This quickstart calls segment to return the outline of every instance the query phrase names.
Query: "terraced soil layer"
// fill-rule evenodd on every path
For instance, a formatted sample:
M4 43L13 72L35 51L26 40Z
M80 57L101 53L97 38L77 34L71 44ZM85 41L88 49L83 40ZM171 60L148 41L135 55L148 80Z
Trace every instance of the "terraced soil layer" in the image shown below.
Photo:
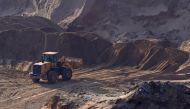
M156 40L135 40L135 41L123 43L118 43L114 44L112 48L108 49L106 53L104 54L102 59L106 59L110 66L130 66L135 67L142 70L146 70L165 71L174 71L178 69L180 65L182 65L187 60L189 56L188 52L182 51L172 47L172 43L171 45L167 45L170 43L164 41Z

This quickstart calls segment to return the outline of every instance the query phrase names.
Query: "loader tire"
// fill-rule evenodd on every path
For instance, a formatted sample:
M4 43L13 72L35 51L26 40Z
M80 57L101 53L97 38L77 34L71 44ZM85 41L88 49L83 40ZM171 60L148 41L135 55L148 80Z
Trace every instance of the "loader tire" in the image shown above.
M69 67L66 71L67 72L62 72L62 77L64 81L66 81L71 80L72 76L72 71Z
M53 84L58 82L58 76L57 72L53 71L49 71L51 72L48 72L48 77L47 75L48 81L48 83Z
M32 79L33 83L39 83L40 79Z

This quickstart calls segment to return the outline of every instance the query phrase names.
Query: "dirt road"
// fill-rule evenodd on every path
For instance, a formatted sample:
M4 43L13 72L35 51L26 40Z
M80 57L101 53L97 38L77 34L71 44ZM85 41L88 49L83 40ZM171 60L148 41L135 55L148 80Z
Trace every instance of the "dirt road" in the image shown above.
M118 68L93 68L76 71L74 73L73 80L65 82L61 81L58 83L53 85L49 85L46 81L43 81L39 84L33 84L31 80L28 78L27 74L12 70L7 70L1 67L0 76L0 109L40 109L48 100L51 96L57 93L64 95L65 99L73 102L78 108L85 109L91 107L99 108L109 106L106 108L109 108L110 101L114 101L115 100L129 95L129 89L133 87L137 84L143 81L159 80L164 81L169 81L176 82L188 85L190 84L189 74L167 73L161 73L154 71L140 71L136 69L127 67L122 67Z

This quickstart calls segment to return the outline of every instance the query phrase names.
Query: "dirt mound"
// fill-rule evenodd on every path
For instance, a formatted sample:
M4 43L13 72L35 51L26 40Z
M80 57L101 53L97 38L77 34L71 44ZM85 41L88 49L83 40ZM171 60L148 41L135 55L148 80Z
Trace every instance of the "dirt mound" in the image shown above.
M185 51L189 53L190 51L190 40L185 40L187 41L182 42L180 46L179 47L180 50ZM190 56L189 59L183 64L182 64L178 70L178 71L182 72L180 71L184 72L188 72L188 71L190 67Z
M84 60L84 63L90 65L103 63L103 60L99 60L99 55L100 57L103 52L104 54L105 49L106 49L113 45L109 42L103 39L99 36L95 34L91 33L87 33L83 32L75 33L76 32L72 33L63 33L58 36L60 38L58 39L54 39L57 40L54 47L56 48L52 48L53 46L53 44L49 44L50 45L52 49L60 51L63 55L68 56L74 57L81 58ZM52 41L51 38L49 41ZM48 39L47 42L48 43ZM49 48L48 46L47 48ZM50 48L49 50L51 50Z
M0 31L13 30L20 30L30 28L39 29L43 28L41 29L46 28L51 28L55 30L57 31L55 32L61 32L64 30L56 24L47 19L40 17L35 16L31 17L14 16L7 16L5 17L0 17Z
M0 54L0 59L3 60L2 63L8 63L4 61L8 60L6 59L13 60L19 60L36 59L40 56L39 53L40 52L44 50L45 38L46 34L50 33L54 33L61 32L64 30L61 28L56 24L47 19L40 17L35 16L33 17L12 16L7 16L5 17L0 17L0 42L1 48L0 46L1 52L0 50L1 56Z
M146 57L147 57L149 58L144 58L145 62L141 65L141 67L143 70L150 69L148 68L160 71L164 70L167 71L173 71L177 70L179 66L183 64L188 58L189 57L188 53L172 48L153 48L150 50L150 54L149 52Z
M112 66L135 66L140 69L144 70L148 70L167 71L173 71L177 70L180 65L181 65L188 59L189 55L187 52L181 51L177 49L172 47L172 44L168 45L168 43L164 41L159 40L155 41L147 40L134 40L136 41L132 41L124 43L118 43L114 44L112 48L108 50L107 51L103 56L103 59L107 59L108 63Z
M124 99L119 99L117 100L115 106L111 109L170 109L188 109L190 105L190 98L189 100L190 94L190 89L185 86L181 85L178 85L170 83L151 82L145 82L136 89L135 90L133 94L128 98Z
M63 29L56 24L44 18L40 17L31 17L11 16L7 16L5 17L1 17L0 20L0 50L1 48L0 55L0 60L1 60L0 64L5 63L13 63L13 61L19 61L19 62L23 60L25 61L27 60L31 61L38 60L41 55L42 52L47 51L57 51L63 54L63 55L76 57L84 59L85 64L89 65L94 64L101 63L102 61L97 61L99 56L104 50L105 49L112 45L111 43L105 40L99 36L93 33L81 32L76 32L78 33L72 32L63 32ZM7 62L8 59L8 61L12 60L11 62Z
M65 97L58 94L56 95L55 95L47 102L45 106L40 109L73 109L73 105L72 107L73 103L68 100L65 100L67 99L62 97Z
M33 59L39 56L38 54L39 52L44 50L44 47L45 33L44 33L41 31L33 29L25 29L23 30L19 30L21 31L16 30L12 30L4 31L0 33L0 45L1 43L0 50L1 48L0 54L1 52L0 58L3 59L13 59L20 60Z
M38 60L41 55L42 52L47 51L57 51L66 56L80 58L84 59L84 63L88 65L97 64L102 62L103 61L98 61L99 55L101 55L104 51L104 50L112 45L111 43L107 41L92 33L84 33L86 32L80 33L74 33L76 32L70 33L45 33L45 32L38 29L28 28L29 29L15 30L10 30L4 31L0 33L0 50L1 48L0 55L0 59L3 59L3 61L8 59L20 61L21 60L27 60L31 61Z

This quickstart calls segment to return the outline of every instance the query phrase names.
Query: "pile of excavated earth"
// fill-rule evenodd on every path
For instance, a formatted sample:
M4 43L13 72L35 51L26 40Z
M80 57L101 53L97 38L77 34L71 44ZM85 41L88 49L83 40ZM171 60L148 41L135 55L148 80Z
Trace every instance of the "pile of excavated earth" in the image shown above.
M170 109L188 109L190 105L190 89L187 87L182 85L178 85L167 82L168 83L152 82L145 82L137 88L135 90L132 95L125 99L121 99L117 100L115 106L111 109Z
M128 42L118 43L113 44L112 48L108 50L107 51L105 56L104 59L108 59L109 64L110 64L113 66L134 66L140 69L145 70L152 69L150 70L165 71L173 71L177 70L179 66L183 64L188 59L189 55L187 52L179 50L173 47L176 44L173 44L167 41L155 40L150 40L146 39L148 40L137 40Z
M110 107L109 108L106 106L100 108L112 109L169 109L167 108L176 109L188 109L190 105L190 88L187 87L183 85L179 85L172 83L168 82L164 83L158 82L144 82L137 86L129 92L128 96L122 98L114 99L116 98L112 98L112 99L105 101L109 103ZM42 109L74 109L78 107L79 108L78 104L80 100L76 101L70 101L62 95L58 94L54 96L53 96ZM100 104L102 103L104 102L100 102ZM90 108L94 108L96 107L92 107ZM97 107L95 108L99 108L101 107Z

